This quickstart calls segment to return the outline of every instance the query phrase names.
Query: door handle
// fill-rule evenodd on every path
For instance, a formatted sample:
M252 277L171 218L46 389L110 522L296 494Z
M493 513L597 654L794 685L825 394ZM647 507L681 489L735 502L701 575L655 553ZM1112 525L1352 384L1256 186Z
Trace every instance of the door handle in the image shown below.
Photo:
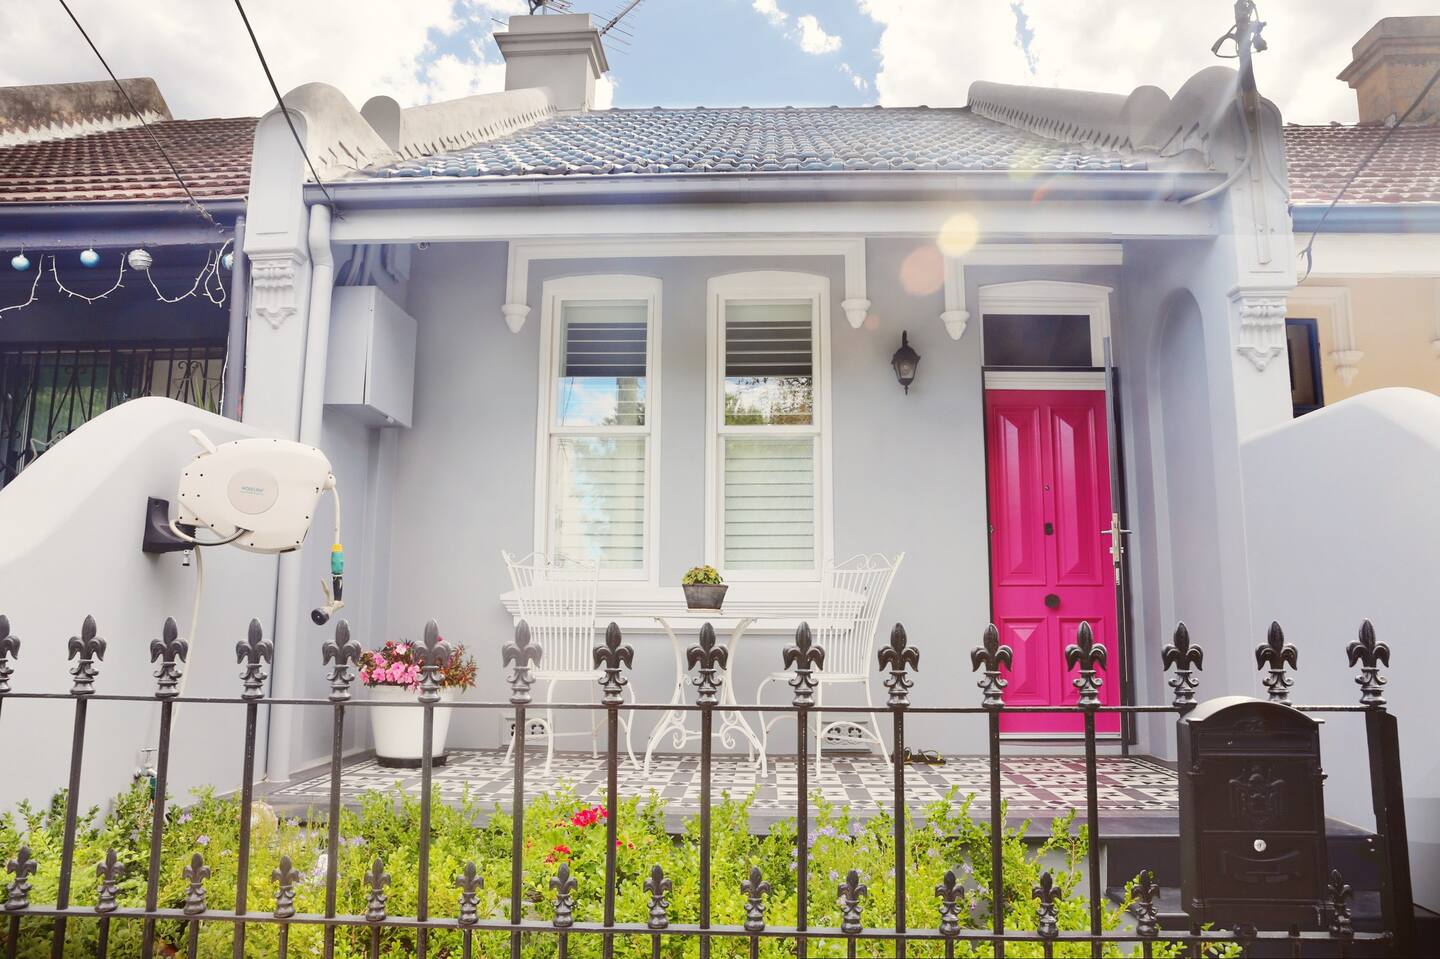
M1053 522L1044 522L1044 531L1045 535L1054 535L1054 526Z
M1053 610L1059 608L1061 604L1060 598L1057 594L1051 593L1045 596L1044 601L1044 605L1048 608Z

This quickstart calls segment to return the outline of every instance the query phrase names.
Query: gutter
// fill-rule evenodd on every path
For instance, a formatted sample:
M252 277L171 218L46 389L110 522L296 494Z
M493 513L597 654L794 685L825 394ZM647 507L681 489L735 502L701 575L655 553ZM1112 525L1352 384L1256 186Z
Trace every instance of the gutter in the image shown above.
M1021 178L1008 171L956 172L912 172L870 171L672 174L546 175L479 177L377 178L329 182L325 187L343 209L367 209L477 206L523 206L658 202L734 203L884 200L1132 200L1172 203L1200 195L1225 182L1224 174L1204 171L1134 171L1044 172ZM324 195L316 184L305 184L306 203L324 202Z
M218 228L173 201L136 202L132 201L86 201L66 203L18 203L0 202L0 248L28 247L55 250L83 249L92 244L99 246L143 246L150 249L186 245L218 245L233 234L234 223L247 209L243 198L205 202L206 208L217 220Z
M233 263L230 279L230 300L228 334L223 382L222 415L241 421L241 400L243 396L245 364L246 324L249 294L248 261L243 251L245 218L241 216L236 219L234 228Z
M1325 217L1328 204L1313 204L1293 205L1291 211L1294 233L1307 235L1314 231L1324 216L1323 233L1440 233L1440 202L1426 203L1402 203L1346 204L1338 205Z

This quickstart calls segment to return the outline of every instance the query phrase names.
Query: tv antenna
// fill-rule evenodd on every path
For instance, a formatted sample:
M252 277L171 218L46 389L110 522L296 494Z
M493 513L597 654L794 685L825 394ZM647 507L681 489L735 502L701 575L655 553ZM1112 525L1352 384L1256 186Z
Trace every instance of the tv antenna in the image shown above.
M569 13L572 6L572 0L528 0L531 15L553 11L560 13Z
M644 0L630 0L626 4L607 21L599 30L600 35L604 36L617 26L621 21L625 17L637 8Z

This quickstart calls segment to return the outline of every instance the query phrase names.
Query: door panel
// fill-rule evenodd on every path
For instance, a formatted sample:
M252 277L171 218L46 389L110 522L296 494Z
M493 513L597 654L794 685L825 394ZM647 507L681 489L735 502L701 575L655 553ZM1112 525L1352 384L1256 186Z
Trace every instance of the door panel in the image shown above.
M992 612L1003 641L1013 647L1015 663L1005 701L1012 706L1073 705L1079 697L1064 659L1064 648L1075 641L1080 622L1089 622L1096 641L1107 647L1108 667L1102 670L1101 702L1111 706L1120 702L1114 566L1102 530L1108 529L1111 507L1104 390L991 390L986 393L987 461L991 518ZM1002 730L1011 733L1074 733L1084 730L1080 714L1002 714ZM1097 731L1119 732L1119 716L1107 713L1097 717Z

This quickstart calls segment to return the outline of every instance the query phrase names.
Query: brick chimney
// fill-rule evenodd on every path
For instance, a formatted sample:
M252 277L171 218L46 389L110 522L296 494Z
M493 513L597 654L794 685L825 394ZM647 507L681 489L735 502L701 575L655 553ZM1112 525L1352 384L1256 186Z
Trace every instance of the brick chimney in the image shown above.
M1352 48L1353 61L1337 76L1357 92L1360 123L1385 123L1392 115L1398 118L1411 104L1440 65L1440 15L1382 18ZM1440 124L1440 84L1436 84L1406 124Z
M505 90L541 87L549 88L555 109L565 114L587 111L594 105L595 81L609 69L599 32L589 14L515 15L509 19L507 31L495 33L495 39L506 62Z

